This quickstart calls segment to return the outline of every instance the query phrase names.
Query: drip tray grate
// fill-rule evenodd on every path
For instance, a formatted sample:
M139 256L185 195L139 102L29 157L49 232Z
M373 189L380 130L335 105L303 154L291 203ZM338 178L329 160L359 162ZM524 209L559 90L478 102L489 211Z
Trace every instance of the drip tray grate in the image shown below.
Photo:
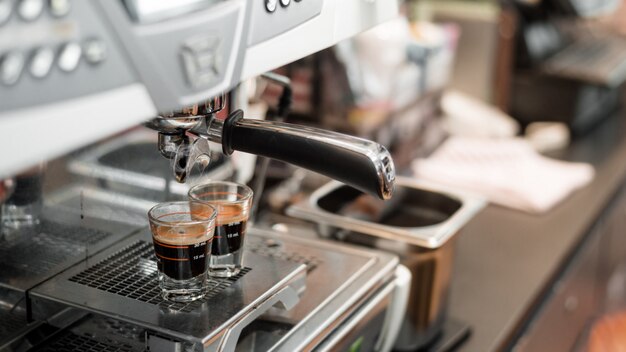
M152 244L142 240L137 240L87 269L69 278L69 281L140 301L168 308L172 310L184 312L192 312L205 302L230 286L252 269L244 267L239 274L230 278L210 278L208 282L209 288L207 293L203 299L188 303L169 302L162 298L157 279L158 273Z
M36 226L30 231L26 231L13 241L0 241L0 272L25 277L47 273L66 261L68 257L72 257L85 252L86 246L95 245L108 237L110 233L92 229L66 225L42 219L42 223Z
M43 219L38 227L39 232L56 234L54 236L71 242L92 245L96 245L110 235L110 233L104 232L96 229L73 226L47 220Z
M103 343L87 337L68 332L47 346L39 350L41 352L69 352L78 351L101 352L128 352L132 351L132 347L121 346L117 346Z
M26 315L24 311L22 315L12 312L8 311L0 311L0 341L18 331L27 325Z
M292 262L305 265L309 274L323 262L319 259L310 255L303 255L298 252L290 252L284 249L283 245L280 241L273 239L261 239L251 238L247 245L247 249L259 255L280 259Z
M209 293L202 299L188 303L169 302L163 299L158 284L158 272L150 233L147 228L141 231L33 288L30 292L33 319L46 319L50 312L68 306L96 315L123 321L137 326L153 335L198 346L210 344L212 349L233 343L237 336L227 333L238 327L242 328L248 324L251 314L263 313L280 303L286 308L292 308L299 299L298 293L302 291L306 277L305 266L247 252L243 258L244 268L237 276L230 278L209 278ZM93 335L79 334L107 344L105 337L119 334L100 334L94 325L79 327ZM130 338L123 338L124 342L135 347Z

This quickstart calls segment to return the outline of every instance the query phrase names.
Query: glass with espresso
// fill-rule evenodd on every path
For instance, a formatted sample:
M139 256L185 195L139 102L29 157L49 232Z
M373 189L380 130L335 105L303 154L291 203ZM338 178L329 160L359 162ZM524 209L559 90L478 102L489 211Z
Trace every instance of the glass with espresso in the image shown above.
M217 211L216 226L209 267L209 275L217 277L230 277L238 274L242 267L243 253L243 248L252 200L253 192L249 187L236 183L224 181L213 181L206 184L198 185L189 190L189 196L192 201L200 201L214 206Z
M157 263L159 284L164 299L177 302L190 302L204 297L207 284L207 273L211 252L211 244L214 237L215 223L217 212L215 208L209 204L195 201L183 201L162 203L153 207L148 213Z

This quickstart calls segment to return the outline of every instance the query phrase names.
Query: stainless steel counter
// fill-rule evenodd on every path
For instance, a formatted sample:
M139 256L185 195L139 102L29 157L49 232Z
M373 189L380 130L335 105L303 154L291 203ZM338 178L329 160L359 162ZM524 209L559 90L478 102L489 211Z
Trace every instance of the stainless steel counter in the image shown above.
M470 324L473 330L472 336L458 351L501 351L522 327L524 322L544 298L545 294L573 253L610 202L626 176L626 127L623 121L625 113L621 113L604 123L588 135L572 143L570 147L554 156L561 159L591 163L596 169L596 175L591 184L575 193L548 213L538 216L490 205L467 225L463 233L459 236L454 278L452 285L450 315Z

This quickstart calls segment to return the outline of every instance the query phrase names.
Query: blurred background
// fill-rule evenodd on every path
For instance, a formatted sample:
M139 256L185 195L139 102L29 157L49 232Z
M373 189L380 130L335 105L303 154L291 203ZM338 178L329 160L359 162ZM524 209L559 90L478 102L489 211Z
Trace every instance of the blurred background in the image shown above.
M131 113L142 115L107 129L106 119L82 116L60 123L45 119L44 111L55 111L64 87L87 87L93 91L106 90L97 86L113 76L132 80L136 72L111 69L106 78L80 77L80 82L58 83L74 70L95 72L126 52L104 42L80 41L74 69L66 47L43 52L24 48L23 42L45 41L45 26L80 13L78 1L0 0L0 126L4 164L0 164L1 241L0 245L0 351L55 350L69 334L124 350L141 350L147 346L163 346L162 351L175 351L176 335L159 323L142 323L110 313L102 306L85 303L101 299L88 294L69 299L53 290L77 279L74 275L113 254L148 225L146 211L156 203L186 198L189 187L211 180L231 180L247 184L254 189L253 226L261 231L248 239L249 252L307 266L307 289L299 295L304 308L291 315L270 310L243 332L236 350L290 350L297 339L314 338L297 324L311 323L321 315L312 308L339 294L359 300L360 307L347 313L315 341L326 341L302 349L350 351L626 351L626 122L623 108L626 73L626 0L400 0L392 17L329 45L319 45L312 39L305 55L287 55L291 46L307 48L309 42L286 37L256 63L268 71L241 78L209 102L204 97L196 108L221 120L241 108L246 118L293 124L343 133L376 142L388 149L395 164L396 194L385 202L323 176L288 163L238 151L225 156L221 145L181 132L189 140L166 159L158 147L164 134L142 122L156 116L180 116L160 109L164 101L148 89L155 106L138 109L140 99L92 105L116 121ZM389 266L366 275L348 265L356 249ZM379 290L383 282L390 287L384 313L364 308L373 300L359 289ZM47 95L34 86L55 75L57 93ZM335 269L355 281L349 291L330 275ZM50 147L40 138L49 128L55 141L68 140L63 148ZM347 11L335 14L337 23L351 18L367 22L368 16ZM152 19L144 33L158 33L168 23ZM306 1L281 2L279 10L292 9ZM191 162L184 168L186 182L179 184L181 158ZM72 32L69 19L54 30ZM322 165L334 155L313 155ZM43 21L39 29L28 29L22 22L33 23ZM404 284L396 267L409 269ZM255 55L247 53L246 65L253 66ZM155 335L172 342L154 345ZM42 107L27 118L28 107ZM177 83L160 86L176 92ZM38 152L20 154L30 146ZM112 21L107 28L123 28ZM103 324L115 328L102 333Z

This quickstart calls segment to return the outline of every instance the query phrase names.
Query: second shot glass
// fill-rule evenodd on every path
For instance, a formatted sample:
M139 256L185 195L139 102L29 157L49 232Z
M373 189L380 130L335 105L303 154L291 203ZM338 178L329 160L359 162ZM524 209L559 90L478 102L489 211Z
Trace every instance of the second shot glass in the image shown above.
M190 189L188 193L190 200L205 202L216 208L217 212L216 225L209 266L209 275L217 277L231 277L239 273L242 267L243 253L243 248L253 195L253 191L247 186L233 182L221 181L214 181L204 184L198 185Z

